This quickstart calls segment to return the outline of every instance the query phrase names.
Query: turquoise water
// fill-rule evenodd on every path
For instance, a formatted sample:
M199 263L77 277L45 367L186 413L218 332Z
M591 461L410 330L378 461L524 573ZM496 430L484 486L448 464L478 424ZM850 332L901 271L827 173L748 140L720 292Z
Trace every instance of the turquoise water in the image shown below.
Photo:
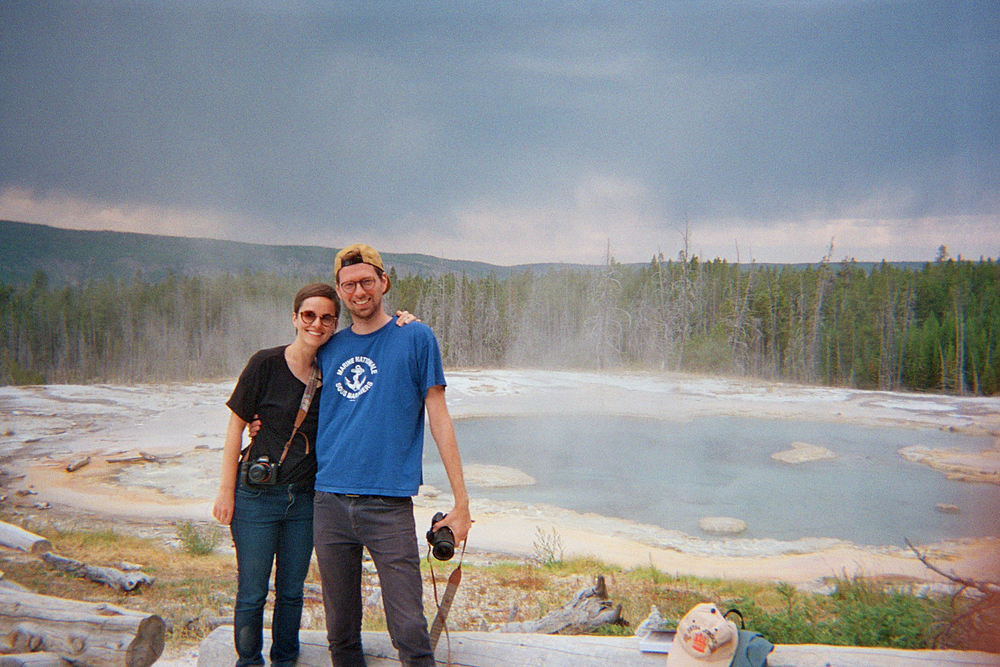
M455 421L464 463L502 465L521 470L537 479L537 485L502 489L471 487L469 493L493 499L550 504L582 512L592 512L700 535L698 520L706 516L729 516L745 520L749 528L741 537L790 540L805 537L832 537L868 545L902 545L904 538L924 543L956 538L1000 535L1000 486L950 481L942 473L904 459L897 450L910 445L977 451L991 447L990 439L931 430L861 427L855 425L728 417L707 417L679 423L644 418L601 416L551 417L481 418ZM794 440L822 446L838 454L836 459L789 465L770 459L772 453L789 449ZM428 437L425 468L426 482L443 489L449 488L432 442ZM936 502L959 506L961 514L944 514L935 510Z

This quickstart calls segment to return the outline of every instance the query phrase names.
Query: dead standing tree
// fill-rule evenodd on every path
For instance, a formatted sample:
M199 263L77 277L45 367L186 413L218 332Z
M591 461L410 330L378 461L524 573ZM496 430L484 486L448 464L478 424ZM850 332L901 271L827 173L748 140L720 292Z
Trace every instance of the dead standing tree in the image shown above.
M690 229L685 219L685 228L683 234L684 247L678 256L681 275L674 287L675 290L679 290L679 297L676 302L676 309L678 329L678 339L679 343L676 370L682 370L684 361L685 347L692 334L692 318L695 311L693 282L690 275L691 269L690 244Z
M604 270L599 274L593 288L589 312L593 314L586 320L589 330L589 336L593 341L597 367L602 370L621 362L622 342L626 332L631 325L631 314L619 306L622 292L621 276L616 262L610 254L610 243L607 250Z
M733 274L736 282L732 300L732 313L728 320L730 331L729 340L734 367L739 370L745 376L752 366L753 362L751 355L756 341L759 337L756 324L751 316L750 300L756 276L755 265L752 261L747 274L746 286L741 286L741 274L740 265L738 260Z
M820 347L822 326L823 320L822 316L824 300L827 292L834 280L830 266L830 262L834 247L834 242L831 238L828 253L821 260L816 281L816 291L808 327L802 326L802 333L805 337L808 329L808 338L803 346L804 350L804 379L809 382L817 382L821 376L821 364ZM803 316L805 308L805 296L803 292Z

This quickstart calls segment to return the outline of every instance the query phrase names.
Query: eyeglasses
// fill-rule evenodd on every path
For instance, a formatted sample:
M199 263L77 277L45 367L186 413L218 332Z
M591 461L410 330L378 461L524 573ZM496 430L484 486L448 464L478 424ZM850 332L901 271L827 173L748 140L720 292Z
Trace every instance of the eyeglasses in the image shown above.
M363 290L370 290L375 286L377 279L373 277L367 277L359 281L349 281L340 283L339 286L344 292L353 293L359 285Z
M326 314L320 315L313 311L309 310L300 310L298 314L301 320L307 325L311 325L318 317L322 325L328 327L333 326L337 321L337 316L330 314Z

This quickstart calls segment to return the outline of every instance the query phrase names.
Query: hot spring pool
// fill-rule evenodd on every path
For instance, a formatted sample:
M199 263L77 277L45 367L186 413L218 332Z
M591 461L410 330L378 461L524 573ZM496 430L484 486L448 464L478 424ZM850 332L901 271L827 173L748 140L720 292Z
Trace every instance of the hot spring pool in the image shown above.
M455 420L455 425L464 464L498 465L518 469L536 479L535 485L504 488L479 488L470 485L470 494L492 499L549 504L577 511L622 518L702 536L697 521L705 516L727 516L745 520L749 529L739 537L790 540L806 537L832 537L866 545L901 545L905 537L920 544L958 538L1000 535L1000 486L953 481L937 470L905 460L897 450L910 445L977 451L991 447L989 439L939 431L732 417L704 417L681 423L648 418L597 416L496 417ZM790 465L772 459L770 454L789 449L796 440L832 449L837 458ZM425 444L425 482L443 489L449 488L431 438ZM934 509L937 502L958 506L960 514L945 514Z

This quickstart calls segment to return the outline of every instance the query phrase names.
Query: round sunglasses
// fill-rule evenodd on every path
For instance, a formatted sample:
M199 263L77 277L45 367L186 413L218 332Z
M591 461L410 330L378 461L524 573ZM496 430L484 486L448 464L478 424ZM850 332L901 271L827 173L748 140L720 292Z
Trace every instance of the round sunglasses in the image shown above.
M303 323L310 326L318 317L322 325L328 327L333 326L337 321L337 317L332 314L324 314L320 316L318 313L310 310L300 310L298 314Z

